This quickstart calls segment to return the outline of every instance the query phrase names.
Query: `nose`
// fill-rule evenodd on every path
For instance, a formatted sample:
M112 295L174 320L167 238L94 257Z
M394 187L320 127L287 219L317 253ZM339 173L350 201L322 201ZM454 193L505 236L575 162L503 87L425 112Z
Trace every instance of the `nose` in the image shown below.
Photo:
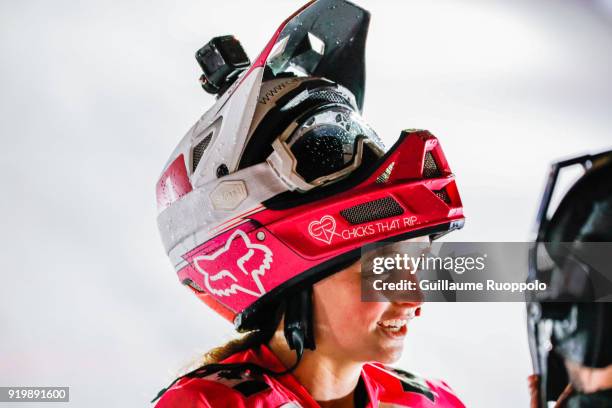
M415 300L413 299L409 301L407 300L392 300L391 303L396 306L398 307L405 308L418 308L422 306L424 302L422 300Z
M405 300L392 300L391 303L396 309L403 310L414 310L414 316L420 316L421 312L421 307L423 304L423 300L415 300L413 299L409 301Z

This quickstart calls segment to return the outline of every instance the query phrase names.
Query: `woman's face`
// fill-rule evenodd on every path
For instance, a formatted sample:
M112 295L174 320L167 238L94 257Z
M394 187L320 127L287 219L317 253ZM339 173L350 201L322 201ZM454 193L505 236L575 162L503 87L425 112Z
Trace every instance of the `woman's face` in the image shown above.
M376 361L389 364L396 361L401 355L410 320L420 313L421 302L361 302L361 263L358 261L349 267L315 284L313 289L315 334L317 352L340 359L361 362ZM419 237L408 242L429 242L429 237Z

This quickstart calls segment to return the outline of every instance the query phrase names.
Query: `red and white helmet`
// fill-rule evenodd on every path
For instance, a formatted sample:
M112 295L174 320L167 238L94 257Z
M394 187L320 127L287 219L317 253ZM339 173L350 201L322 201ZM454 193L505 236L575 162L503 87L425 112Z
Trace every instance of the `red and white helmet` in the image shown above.
M319 0L307 4L282 24L258 58L226 88L216 102L189 131L172 154L157 184L158 222L164 246L181 280L203 301L242 331L256 327L258 311L301 285L308 285L338 270L340 266L359 256L361 246L380 241L392 241L425 235L435 237L463 226L463 209L454 178L437 139L427 131L405 130L393 147L386 152L376 133L360 118L364 87L364 52L369 20L369 12L343 0Z

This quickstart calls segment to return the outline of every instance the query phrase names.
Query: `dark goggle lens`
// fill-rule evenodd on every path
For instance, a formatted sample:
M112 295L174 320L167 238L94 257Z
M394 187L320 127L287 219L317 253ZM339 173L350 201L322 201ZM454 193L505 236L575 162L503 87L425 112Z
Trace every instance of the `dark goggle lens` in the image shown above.
M366 139L374 144L379 152L384 152L384 146L376 134L359 116L347 109L338 107L334 107L314 114L305 120L293 133L286 142L297 161L296 172L307 182L311 182L325 176L330 176L351 166L357 158L358 145L359 139Z

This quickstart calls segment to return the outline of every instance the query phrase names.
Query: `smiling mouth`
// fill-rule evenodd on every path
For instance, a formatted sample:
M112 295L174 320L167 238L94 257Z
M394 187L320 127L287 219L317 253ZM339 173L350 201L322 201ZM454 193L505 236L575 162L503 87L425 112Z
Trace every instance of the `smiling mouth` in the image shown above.
M377 325L388 331L393 332L398 332L403 328L407 326L408 320L400 319L389 319L391 320L386 320L377 322Z
M394 319L378 322L377 321L377 325L380 331L385 335L393 339L400 339L404 337L407 333L407 320Z
M377 322L377 326L386 334L394 338L406 336L405 335L407 332L407 325L409 321L420 314L418 309L414 309L407 315L400 318L389 319L380 321Z

